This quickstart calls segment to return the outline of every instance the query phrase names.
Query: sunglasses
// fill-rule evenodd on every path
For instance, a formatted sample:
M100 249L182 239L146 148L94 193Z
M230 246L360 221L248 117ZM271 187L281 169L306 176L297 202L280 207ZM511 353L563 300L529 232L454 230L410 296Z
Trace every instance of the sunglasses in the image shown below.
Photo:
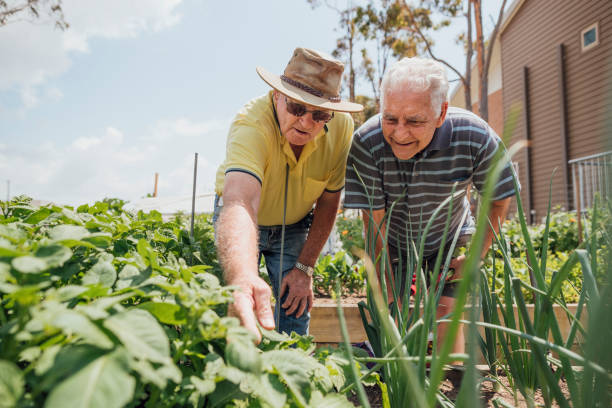
M297 117L301 117L310 112L312 116L313 121L326 123L330 121L334 116L334 112L323 111L319 110L308 110L305 105L289 100L285 95L285 101L288 112L292 115Z

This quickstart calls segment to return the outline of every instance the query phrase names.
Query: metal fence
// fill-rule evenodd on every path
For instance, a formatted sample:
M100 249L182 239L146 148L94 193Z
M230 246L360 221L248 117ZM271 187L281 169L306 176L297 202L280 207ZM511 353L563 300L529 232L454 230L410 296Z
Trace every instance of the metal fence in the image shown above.
M586 212L588 208L592 207L596 194L598 194L603 197L612 197L612 151L602 153L567 161L571 168L572 181L574 196L574 205L576 210L582 213Z

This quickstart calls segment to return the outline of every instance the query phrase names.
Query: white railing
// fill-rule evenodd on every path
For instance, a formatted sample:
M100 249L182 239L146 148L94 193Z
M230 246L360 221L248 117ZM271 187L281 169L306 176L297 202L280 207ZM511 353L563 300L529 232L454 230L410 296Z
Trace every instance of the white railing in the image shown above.
M598 194L603 197L612 197L612 151L602 153L575 159L568 161L571 171L574 196L574 208L582 213L592 206L594 201L595 195Z

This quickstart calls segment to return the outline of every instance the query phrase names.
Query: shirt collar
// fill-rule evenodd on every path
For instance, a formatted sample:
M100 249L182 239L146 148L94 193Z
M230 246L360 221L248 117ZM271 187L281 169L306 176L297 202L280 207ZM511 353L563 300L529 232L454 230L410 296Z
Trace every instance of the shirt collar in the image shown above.
M430 143L425 148L422 153L428 154L434 151L442 150L449 147L451 142L453 130L453 126L450 120L447 118L440 127L435 130L434 134Z

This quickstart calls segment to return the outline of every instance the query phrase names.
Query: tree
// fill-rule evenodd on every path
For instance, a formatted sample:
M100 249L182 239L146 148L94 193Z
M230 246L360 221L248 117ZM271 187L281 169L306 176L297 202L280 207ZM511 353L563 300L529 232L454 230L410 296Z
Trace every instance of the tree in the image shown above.
M61 4L61 0L0 0L0 27L16 21L32 21L41 18L42 15L46 15L54 21L56 27L62 30L68 29L69 25L65 20Z
M348 66L348 70L345 74L344 86L348 88L350 101L355 102L356 94L355 96L356 73L354 67L354 49L356 42L356 34L354 18L355 9L351 4L350 0L347 1L347 8L345 9L338 7L337 3L326 0L324 0L325 5L332 10L336 11L340 18L340 28L344 33L341 37L337 39L336 46L332 54L335 57L345 61ZM320 1L316 0L307 0L314 9L320 5Z
M466 9L463 14L466 18L467 26L466 33L459 38L459 42L463 42L466 52L466 62L465 75L443 59L434 55L432 48L432 40L424 33L430 28L429 23L422 17L420 19L415 8L406 4L407 10L411 16L410 23L407 29L414 33L426 44L425 48L430 57L444 64L457 75L465 90L465 103L467 109L472 110L471 93L471 69L474 46L476 50L476 54L478 70L479 98L479 114L484 120L488 120L488 77L492 54L497 38L507 0L502 0L499 13L494 23L494 28L486 45L484 39L482 17L482 0L467 0ZM422 2L422 8L427 8L430 12L427 17L434 11L449 17L456 17L463 6L463 0L427 0ZM476 42L472 43L472 35L474 29L476 33ZM474 14L474 19L472 19L472 9Z
M358 6L355 10L355 24L365 45L361 49L361 73L368 81L371 86L376 106L380 103L380 84L391 57L400 58L407 56L413 56L417 54L421 45L420 39L405 32L404 28L407 23L406 16L405 3L399 0L370 0L366 6ZM369 55L372 47L375 51L375 60Z

